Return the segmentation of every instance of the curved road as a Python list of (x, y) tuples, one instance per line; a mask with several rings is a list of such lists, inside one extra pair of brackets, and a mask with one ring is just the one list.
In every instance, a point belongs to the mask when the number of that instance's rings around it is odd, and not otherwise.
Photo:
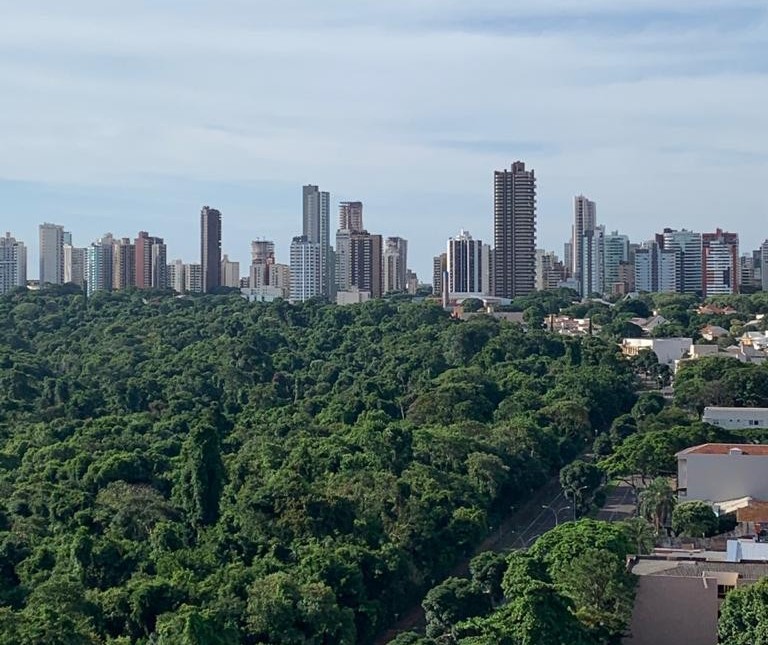
[[(544, 486), (533, 493), (524, 504), (518, 507), (512, 507), (500, 526), (493, 527), (488, 536), (475, 550), (473, 555), (463, 560), (446, 576), (469, 576), (469, 561), (477, 554), (486, 551), (503, 552), (528, 546), (539, 536), (554, 527), (556, 523), (572, 519), (571, 507), (565, 499), (558, 477), (553, 477)], [(393, 626), (375, 640), (374, 645), (384, 645), (402, 632), (425, 627), (424, 611), (419, 603), (403, 614)], [(436, 586), (441, 581), (435, 581)]]

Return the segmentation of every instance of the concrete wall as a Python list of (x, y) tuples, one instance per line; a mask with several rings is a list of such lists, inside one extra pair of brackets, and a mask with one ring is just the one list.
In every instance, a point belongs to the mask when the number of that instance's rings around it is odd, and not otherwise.
[(687, 487), (687, 495), (680, 495), (680, 500), (702, 500), (714, 502), (731, 500), (749, 496), (763, 500), (768, 499), (768, 455), (730, 455), (690, 454), (678, 460), (679, 487)]
[(626, 645), (717, 645), (717, 624), (718, 612), (717, 583), (714, 578), (706, 579), (706, 587), (703, 578), (692, 578), (648, 575), (639, 577), (633, 613), (630, 625), (630, 635), (622, 641)]

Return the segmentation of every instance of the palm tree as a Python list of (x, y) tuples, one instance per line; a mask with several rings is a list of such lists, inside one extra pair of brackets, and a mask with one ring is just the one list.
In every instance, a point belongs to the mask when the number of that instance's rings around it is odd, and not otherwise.
[(645, 519), (641, 517), (632, 517), (622, 521), (621, 526), (623, 531), (634, 547), (637, 555), (649, 554), (653, 550), (655, 543), (656, 533), (653, 526)]
[(657, 477), (643, 490), (639, 493), (639, 511), (641, 516), (652, 522), (658, 535), (662, 527), (666, 525), (676, 502), (676, 497), (666, 478), (661, 477)]

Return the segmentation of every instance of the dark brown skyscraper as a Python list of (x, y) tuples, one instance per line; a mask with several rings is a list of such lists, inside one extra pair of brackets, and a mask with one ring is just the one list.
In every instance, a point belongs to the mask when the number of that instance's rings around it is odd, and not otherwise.
[(221, 213), (217, 210), (204, 205), (201, 211), (201, 250), (202, 284), (203, 292), (208, 293), (221, 286)]
[(496, 171), (494, 175), (494, 292), (497, 297), (512, 298), (530, 293), (535, 290), (535, 245), (536, 223), (536, 184), (534, 170), (526, 171), (524, 162), (516, 161), (512, 165), (510, 170)]

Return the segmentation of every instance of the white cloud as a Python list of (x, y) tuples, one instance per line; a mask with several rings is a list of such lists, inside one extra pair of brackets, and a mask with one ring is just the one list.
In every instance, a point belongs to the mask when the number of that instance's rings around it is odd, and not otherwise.
[[(740, 20), (720, 22), (723, 3), (685, 0), (670, 6), (657, 0), (515, 3), (496, 1), (357, 2), (293, 0), (281, 3), (227, 2), (114, 3), (79, 0), (70, 3), (32, 2), (6, 7), (0, 30), (0, 131), (3, 143), (0, 178), (67, 185), (109, 185), (139, 190), (173, 176), (189, 181), (275, 182), (299, 185), (308, 180), (383, 208), (374, 223), (396, 222), (421, 258), (420, 270), (467, 217), (486, 238), (490, 233), (490, 173), (520, 156), (537, 169), (540, 183), (541, 239), (552, 248), (567, 236), (571, 195), (582, 191), (597, 199), (605, 223), (643, 239), (662, 225), (734, 226), (758, 236), (753, 214), (765, 206), (760, 191), (766, 169), (766, 118), (765, 13), (762, 3), (743, 1), (726, 5)], [(419, 194), (435, 196), (421, 201), (421, 218), (391, 211)]]

